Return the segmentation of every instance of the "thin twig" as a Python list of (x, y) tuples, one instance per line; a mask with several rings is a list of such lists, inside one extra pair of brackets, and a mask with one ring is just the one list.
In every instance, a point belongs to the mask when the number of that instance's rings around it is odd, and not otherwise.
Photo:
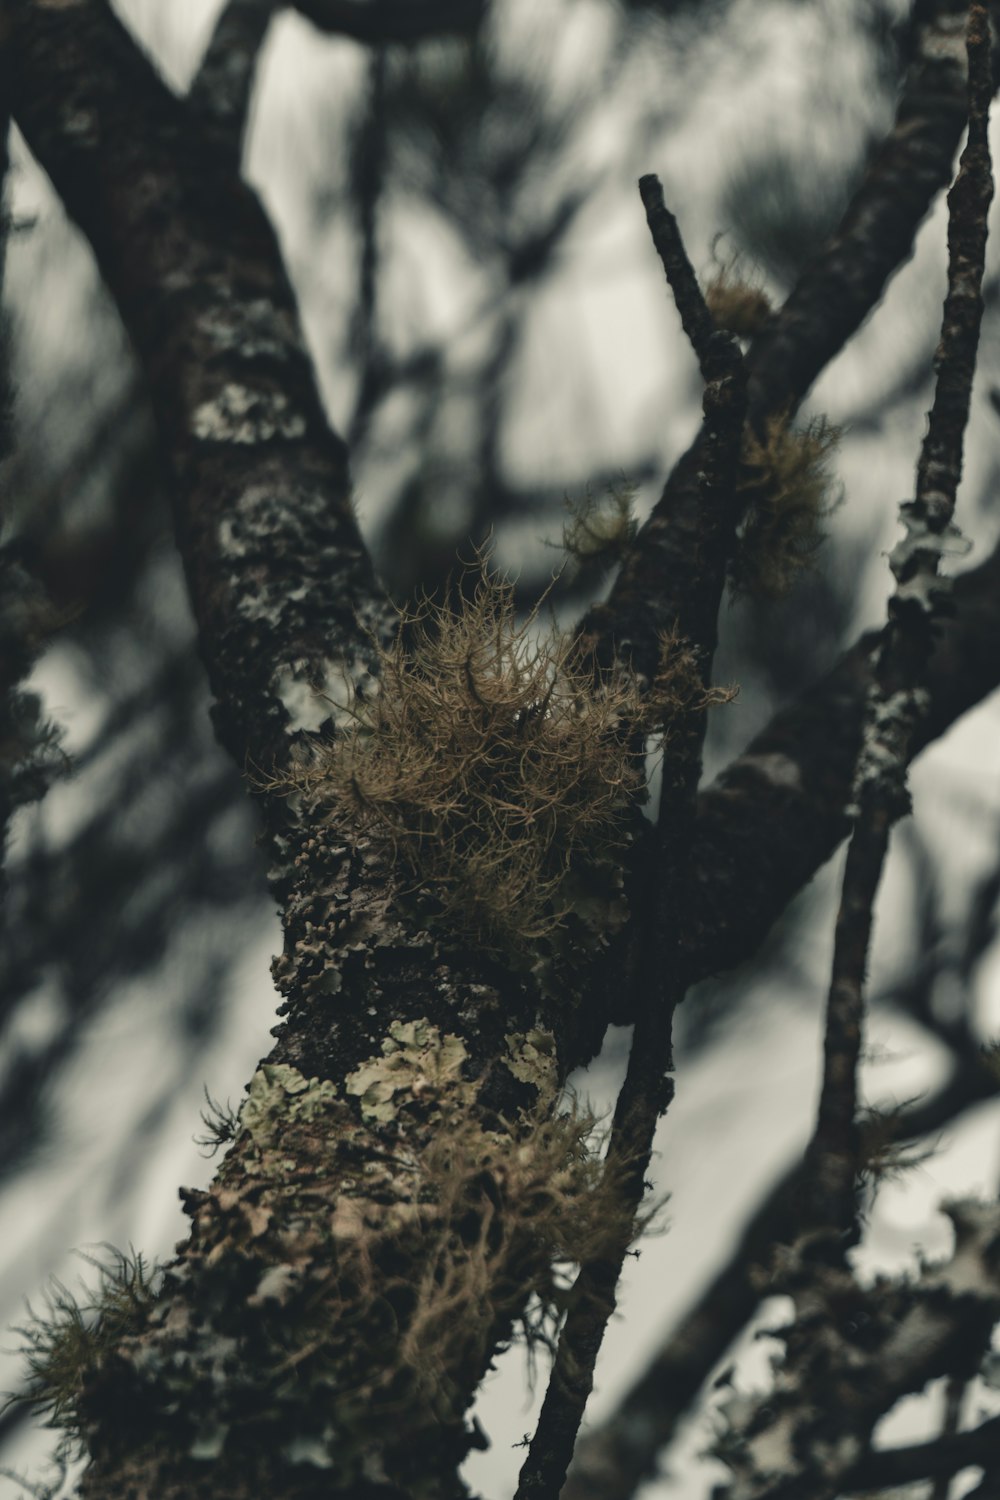
[(706, 379), (705, 363), (715, 326), (682, 242), (676, 219), (666, 207), (660, 182), (653, 173), (639, 178), (639, 188), (654, 245), (663, 265), (685, 333), (690, 341)]
[(992, 85), (990, 32), (984, 4), (972, 3), (969, 13), (969, 134), (956, 181), (949, 195), (949, 281), (936, 364), (937, 380), (929, 427), (918, 464), (916, 498), (900, 508), (907, 535), (889, 559), (898, 585), (889, 605), (890, 622), (878, 661), (856, 773), (853, 807), (855, 826), (845, 867), (826, 1020), (824, 1072), (817, 1122), (808, 1157), (814, 1175), (808, 1219), (811, 1226), (833, 1229), (849, 1241), (857, 1236), (855, 1185), (858, 1155), (855, 1127), (858, 1067), (864, 1009), (863, 988), (872, 924), (872, 911), (893, 824), (908, 808), (906, 773), (914, 732), (927, 707), (926, 669), (948, 582), (937, 575), (942, 554), (955, 548), (953, 517), (982, 311), (981, 288), (992, 183), (987, 128)]
[[(952, 43), (957, 17), (947, 0), (923, 7), (916, 54), (901, 93), (894, 121), (834, 234), (805, 271), (787, 301), (755, 338), (747, 362), (750, 368), (749, 413), (753, 429), (760, 432), (770, 415), (794, 412), (821, 371), (851, 337), (878, 302), (888, 279), (910, 255), (917, 229), (938, 193), (951, 178), (954, 156), (967, 117), (965, 75)], [(682, 633), (701, 639), (703, 622), (713, 613), (697, 569), (691, 563), (690, 538), (697, 531), (704, 433), (674, 467), (659, 501), (626, 555), (608, 598), (590, 609), (580, 633), (593, 639), (602, 658), (611, 656), (616, 643), (627, 638), (633, 662), (643, 671), (655, 656), (657, 635), (680, 617)]]
[[(671, 755), (665, 760), (658, 825), (657, 918), (652, 922), (636, 989), (641, 995), (626, 1076), (616, 1104), (604, 1171), (618, 1186), (626, 1230), (600, 1260), (580, 1267), (534, 1438), (520, 1476), (515, 1500), (557, 1495), (565, 1478), (593, 1381), (595, 1366), (643, 1195), (658, 1121), (666, 1112), (673, 1097), (672, 1017), (688, 983), (679, 960), (678, 919), (691, 850), (705, 723), (705, 709), (692, 707), (671, 723)], [(746, 399), (742, 356), (734, 339), (716, 332), (684, 250), (677, 224), (665, 207), (658, 179), (648, 175), (639, 182), (654, 242), (663, 262), (685, 329), (695, 346), (706, 381), (704, 409), (709, 441), (703, 474), (700, 543), (691, 560), (707, 574), (717, 610), (723, 587), (728, 544), (735, 526), (732, 499)], [(703, 682), (708, 678), (715, 641), (714, 618), (706, 639), (699, 641)]]

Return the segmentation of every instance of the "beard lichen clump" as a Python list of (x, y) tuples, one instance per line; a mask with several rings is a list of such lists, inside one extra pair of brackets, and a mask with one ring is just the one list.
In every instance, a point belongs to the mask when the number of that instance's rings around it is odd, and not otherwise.
[(766, 292), (750, 278), (741, 274), (734, 262), (719, 271), (706, 286), (704, 293), (705, 302), (717, 328), (728, 331), (744, 339), (751, 339), (763, 329), (772, 314), (772, 307)]
[(332, 741), (312, 742), (290, 781), (331, 824), (383, 843), (404, 873), (404, 890), (419, 901), (423, 916), (443, 921), (509, 961), (552, 952), (558, 930), (576, 926), (583, 942), (620, 925), (625, 916), (621, 874), (624, 851), (636, 832), (636, 804), (643, 795), (642, 743), (681, 705), (706, 701), (691, 653), (666, 642), (657, 679), (644, 693), (635, 677), (619, 668), (601, 674), (571, 636), (537, 631), (537, 611), (518, 624), (512, 585), (483, 571), (471, 595), (442, 607), (429, 603), (405, 617), (392, 646), (380, 650), (377, 696), (353, 700), (349, 729)]
[(743, 435), (738, 490), (747, 507), (739, 544), (730, 566), (730, 582), (734, 592), (772, 599), (786, 593), (800, 572), (809, 565), (825, 537), (823, 522), (841, 501), (841, 494), (830, 465), (842, 431), (820, 415), (802, 429), (794, 430), (787, 412), (768, 418), (762, 436), (748, 426)]

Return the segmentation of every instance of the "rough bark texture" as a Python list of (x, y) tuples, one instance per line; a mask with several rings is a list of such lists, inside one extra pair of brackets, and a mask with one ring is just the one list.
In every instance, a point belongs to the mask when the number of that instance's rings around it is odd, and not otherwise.
[[(227, 154), (202, 135), (100, 0), (14, 0), (14, 113), (32, 148), (91, 244), (145, 370), (174, 487), (177, 530), (223, 742), (255, 776), (286, 940), (274, 974), (284, 1001), (272, 1056), (254, 1074), (234, 1145), (210, 1191), (184, 1197), (192, 1227), (157, 1294), (87, 1374), (77, 1412), (93, 1460), (80, 1485), (84, 1500), (239, 1500), (251, 1496), (450, 1499), (464, 1492), (455, 1469), (477, 1438), (465, 1414), (493, 1354), (539, 1298), (553, 1315), (552, 1268), (569, 1260), (599, 1267), (632, 1228), (584, 1142), (587, 1121), (553, 1116), (557, 1087), (594, 1052), (609, 1016), (598, 961), (586, 951), (558, 994), (527, 969), (489, 959), (478, 942), (436, 923), (403, 890), (387, 849), (326, 817), (315, 799), (287, 796), (280, 775), (313, 734), (335, 734), (352, 693), (377, 693), (377, 647), (395, 628), (354, 524), (345, 449), (324, 416), (273, 231)], [(778, 719), (693, 811), (700, 735), (680, 736), (675, 802), (692, 825), (670, 876), (677, 896), (668, 991), (744, 957), (840, 839), (868, 679), (870, 643), (862, 641), (825, 683)], [(753, 362), (752, 413), (798, 402), (817, 371), (806, 348), (835, 352), (872, 305), (948, 169), (961, 124), (961, 70), (946, 48), (916, 65), (895, 132), (826, 268), (823, 298), (803, 294), (763, 337)], [(587, 633), (647, 668), (660, 630), (677, 623), (709, 660), (732, 520), (705, 522), (705, 474), (720, 475), (726, 446), (707, 436), (681, 463), (604, 611), (593, 615)], [(1000, 671), (982, 635), (960, 674), (947, 671), (948, 652), (998, 615), (995, 558), (955, 592), (960, 608), (942, 646), (931, 735), (994, 685)], [(669, 1012), (650, 1016), (649, 1090), (653, 1117), (669, 1098)], [(953, 1352), (943, 1333), (928, 1356), (897, 1374), (894, 1392)], [(646, 847), (636, 856), (637, 879), (658, 865)], [(706, 405), (707, 429), (721, 423), (722, 401)], [(949, 23), (931, 22), (932, 42), (950, 37)], [(900, 1320), (937, 1293), (898, 1306)]]
[[(80, 1488), (84, 1496), (390, 1494), (457, 1495), (456, 1467), (476, 1438), (462, 1420), (494, 1350), (535, 1292), (545, 1291), (554, 1261), (589, 1250), (575, 1239), (604, 1217), (592, 1163), (570, 1127), (547, 1124), (558, 1083), (594, 1050), (603, 1028), (583, 998), (574, 1011), (483, 956), (479, 944), (428, 930), (419, 912), (400, 900), (386, 851), (343, 839), (314, 812), (265, 788), (259, 791), (285, 923), (285, 951), (274, 967), (285, 1014), (272, 1055), (250, 1088), (272, 1122), (262, 1135), (245, 1127), (210, 1195), (185, 1200), (194, 1226), (148, 1319), (91, 1381), (82, 1417), (93, 1459)], [(350, 690), (373, 691), (374, 637), (386, 638), (394, 621), (375, 584), (351, 511), (345, 450), (323, 415), (276, 240), (255, 199), (201, 137), (104, 5), (83, 0), (57, 8), (28, 3), (15, 6), (18, 123), (90, 241), (147, 373), (164, 451), (173, 471), (177, 531), (224, 744), (262, 778), (285, 764), (304, 732), (332, 732)], [(430, 1268), (421, 1301), (403, 1290), (415, 1264)], [(350, 1085), (367, 1078), (377, 1104)]]

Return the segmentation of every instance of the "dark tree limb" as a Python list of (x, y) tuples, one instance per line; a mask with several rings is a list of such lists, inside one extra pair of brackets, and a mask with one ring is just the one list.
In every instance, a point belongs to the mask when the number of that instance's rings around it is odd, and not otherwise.
[(293, 7), (321, 31), (377, 47), (395, 42), (413, 44), (439, 35), (473, 33), (485, 13), (487, 0), (378, 0), (254, 0), (228, 0), (218, 19), (187, 99), (213, 143), (238, 170), (255, 77), (258, 55), (273, 17), (286, 8)]
[(947, 1479), (967, 1467), (981, 1465), (995, 1460), (1000, 1447), (1000, 1416), (982, 1423), (977, 1428), (940, 1437), (932, 1441), (896, 1448), (872, 1451), (845, 1480), (844, 1487), (848, 1492), (870, 1491), (908, 1484), (927, 1478)]
[[(847, 814), (865, 707), (881, 636), (873, 632), (862, 637), (818, 683), (776, 714), (772, 721), (699, 797), (693, 876), (686, 906), (687, 962), (692, 981), (733, 967), (751, 956), (787, 905), (832, 855), (850, 829)], [(1000, 552), (999, 548), (977, 567), (954, 579), (951, 594), (954, 615), (941, 621), (927, 669), (928, 711), (916, 729), (911, 751), (915, 756), (1000, 685)]]
[[(938, 192), (947, 184), (967, 112), (962, 26), (965, 9), (957, 0), (940, 0), (924, 8), (911, 63), (893, 126), (871, 164), (835, 235), (806, 271), (784, 305), (756, 339), (749, 356), (749, 418), (756, 431), (775, 413), (792, 414), (822, 369), (846, 343), (878, 301), (889, 277), (910, 255), (917, 230)], [(694, 639), (706, 639), (714, 627), (713, 591), (702, 584), (699, 567), (700, 486), (705, 438), (704, 430), (670, 475), (661, 498), (626, 557), (607, 602), (591, 610), (583, 627), (606, 658), (620, 653), (646, 672), (652, 671), (658, 633), (673, 626)]]
[(666, 206), (660, 182), (654, 174), (648, 174), (639, 179), (639, 189), (653, 242), (664, 268), (684, 330), (699, 361), (706, 382), (709, 377), (705, 364), (715, 326), (681, 239), (676, 219)]
[(231, 170), (239, 172), (247, 128), (259, 53), (273, 18), (280, 8), (273, 0), (227, 0), (219, 16), (187, 96), (188, 105), (213, 147), (228, 159)]
[[(427, 1494), (460, 1494), (456, 1468), (477, 1440), (464, 1415), (493, 1355), (552, 1270), (544, 1236), (530, 1231), (540, 1194), (526, 1179), (520, 1224), (510, 1170), (539, 1160), (561, 1082), (593, 1050), (603, 1022), (583, 995), (569, 1015), (563, 998), (539, 990), (468, 937), (433, 930), (400, 899), (391, 851), (333, 828), (307, 799), (288, 807), (270, 788), (259, 796), (267, 817), (274, 888), (282, 900), (286, 947), (272, 970), (284, 999), (274, 1049), (251, 1081), (251, 1094), (285, 1101), (240, 1134), (209, 1192), (184, 1196), (193, 1231), (179, 1246), (146, 1323), (123, 1340), (81, 1397), (91, 1462), (79, 1485), (86, 1500), (125, 1500), (136, 1492), (188, 1500), (310, 1499), (333, 1492), (394, 1500), (417, 1473)], [(260, 208), (221, 154), (208, 148), (188, 109), (162, 86), (107, 6), (91, 0), (52, 5), (20, 0), (14, 5), (18, 117), (31, 146), (91, 243), (148, 378), (164, 454), (172, 473), (177, 531), (225, 745), (265, 770), (289, 757), (305, 730), (332, 729), (350, 684), (366, 676), (394, 620), (377, 587), (350, 508), (345, 446), (326, 423), (274, 236)], [(427, 1258), (447, 1252), (465, 1275), (470, 1218), (474, 1251), (492, 1258), (496, 1226), (502, 1264), (459, 1304), (468, 1317), (432, 1308), (438, 1282), (425, 1289), (442, 1355), (416, 1367), (404, 1349), (411, 1284), (394, 1311), (376, 1279), (367, 1322), (343, 1318), (340, 1297), (372, 1261), (350, 1257), (357, 1224), (387, 1266), (410, 1268), (418, 1284)], [(329, 1308), (322, 1378), (311, 1384), (267, 1338), (269, 1296), (255, 1294), (293, 1256), (292, 1296), (307, 1340), (300, 1357), (313, 1361), (318, 1306)], [(390, 1133), (348, 1084), (399, 1053), (401, 1039), (423, 1057), (436, 1085), (410, 1060)], [(438, 1101), (468, 1154), (470, 1183), (455, 1197), (456, 1160), (441, 1164)], [(233, 1330), (242, 1347), (224, 1381), (202, 1379)], [(239, 1203), (264, 1205), (245, 1241)], [(335, 1468), (297, 1464), (300, 1442)], [(211, 1426), (214, 1461), (196, 1457)], [(172, 1381), (181, 1368), (189, 1384), (179, 1399)]]
[(937, 195), (951, 179), (953, 159), (968, 117), (965, 42), (965, 0), (922, 0), (916, 7), (915, 50), (891, 130), (877, 151), (835, 234), (806, 270), (780, 310), (764, 328), (752, 347), (751, 411), (755, 420), (764, 413), (798, 405), (823, 369), (844, 346), (878, 302), (890, 277), (911, 256), (916, 231)]
[(320, 30), (347, 37), (368, 44), (412, 43), (447, 34), (464, 34), (474, 31), (486, 12), (490, 0), (292, 0), (294, 7)]

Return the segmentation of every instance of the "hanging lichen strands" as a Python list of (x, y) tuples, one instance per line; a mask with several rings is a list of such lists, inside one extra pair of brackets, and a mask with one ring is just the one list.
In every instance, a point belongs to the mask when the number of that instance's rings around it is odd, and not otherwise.
[(403, 869), (407, 889), (427, 912), (508, 957), (531, 957), (558, 929), (581, 922), (584, 905), (602, 899), (606, 925), (618, 925), (625, 915), (620, 896), (622, 857), (634, 833), (635, 806), (644, 793), (641, 757), (635, 754), (635, 737), (666, 733), (677, 709), (722, 700), (730, 695), (703, 691), (689, 653), (676, 640), (663, 640), (657, 679), (645, 688), (620, 667), (595, 679), (594, 666), (569, 635), (538, 630), (537, 610), (518, 624), (512, 585), (481, 568), (475, 586), (452, 605), (425, 604), (407, 616), (393, 644), (379, 654), (380, 693), (354, 705), (344, 733), (332, 740), (314, 740), (289, 779), (289, 786), (312, 801), (319, 816), (386, 845)]

